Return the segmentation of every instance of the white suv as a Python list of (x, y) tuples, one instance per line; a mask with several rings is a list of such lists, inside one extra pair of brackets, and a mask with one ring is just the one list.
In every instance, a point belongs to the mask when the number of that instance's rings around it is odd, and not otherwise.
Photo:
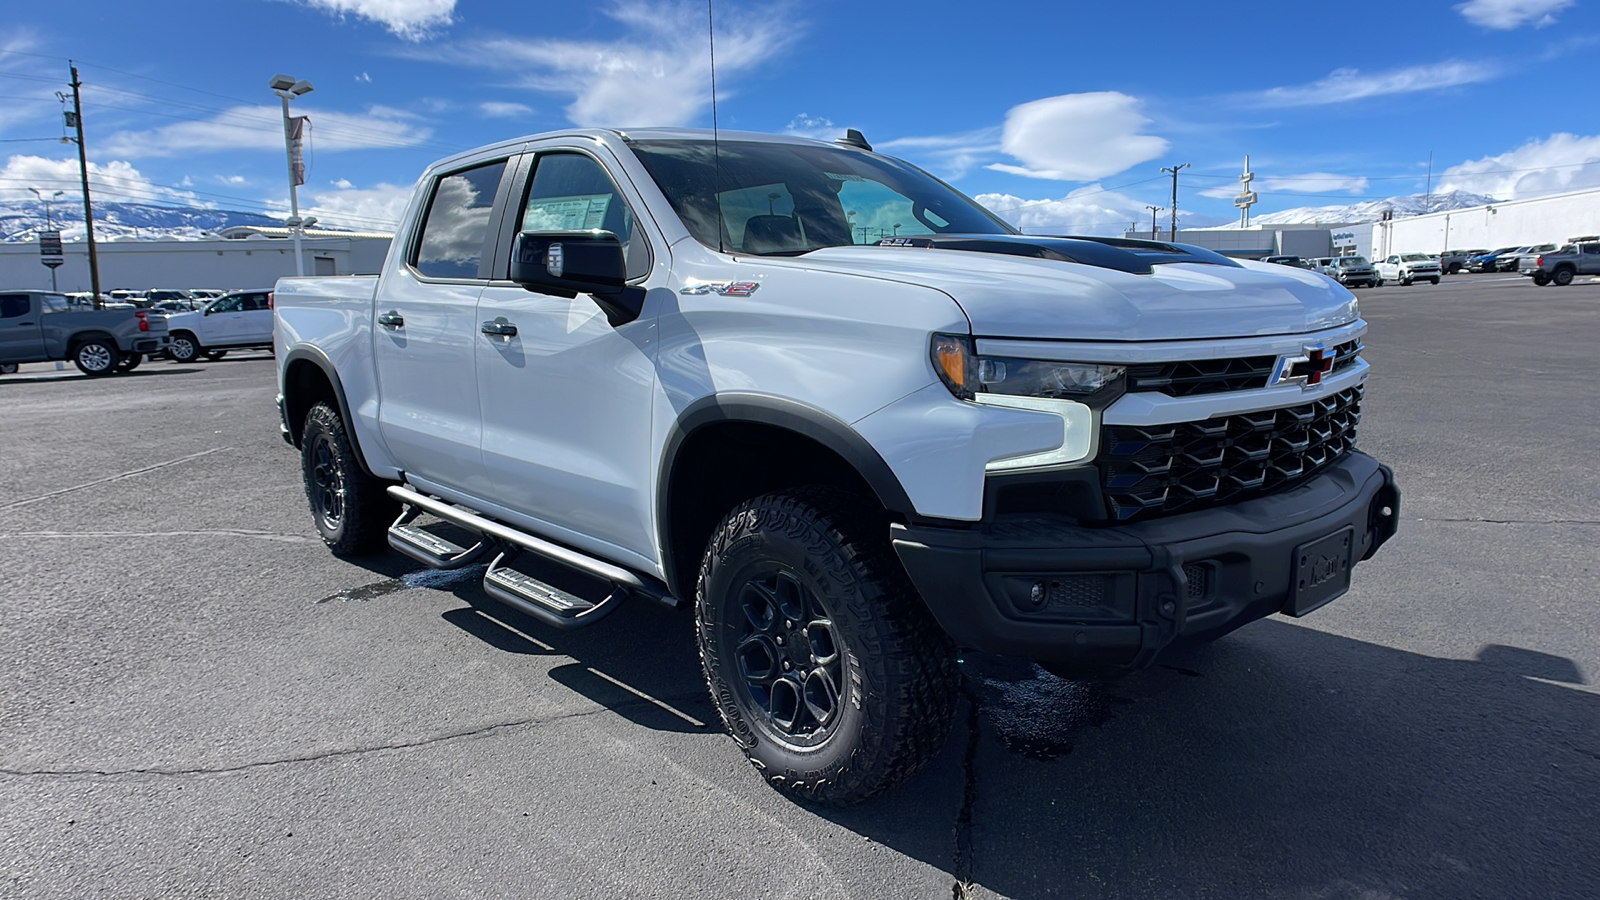
[(230, 350), (272, 348), (273, 317), (272, 304), (273, 295), (270, 289), (231, 292), (210, 303), (201, 311), (172, 315), (167, 320), (173, 338), (170, 353), (172, 359), (181, 363), (191, 362), (200, 357), (212, 360), (219, 360)]

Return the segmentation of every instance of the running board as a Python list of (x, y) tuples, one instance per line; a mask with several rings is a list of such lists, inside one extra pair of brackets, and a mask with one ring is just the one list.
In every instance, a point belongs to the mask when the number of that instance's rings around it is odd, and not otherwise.
[(610, 593), (597, 603), (546, 583), (530, 575), (507, 566), (507, 553), (500, 553), (490, 564), (483, 580), (484, 591), (491, 597), (556, 628), (571, 629), (590, 625), (614, 611), (629, 595), (630, 589), (617, 585), (610, 586)]
[(494, 542), (485, 535), (472, 547), (463, 548), (412, 523), (423, 510), (408, 504), (388, 530), (388, 543), (394, 549), (432, 568), (442, 570), (456, 570), (475, 563), (494, 547)]
[[(637, 574), (574, 549), (559, 545), (404, 486), (392, 485), (386, 492), (411, 510), (427, 513), (483, 537), (486, 544), (514, 552), (522, 551), (612, 586), (612, 596), (590, 605), (607, 613), (628, 594), (635, 593), (670, 607), (676, 607), (678, 602), (661, 582)], [(559, 627), (574, 627), (568, 621), (579, 616), (556, 614), (536, 600), (528, 600), (514, 588), (522, 582), (513, 576), (524, 574), (504, 568), (508, 553), (502, 553), (490, 566), (490, 574), (498, 571), (511, 573), (494, 580), (492, 591), (489, 575), (485, 575), (485, 590), (497, 598)], [(556, 616), (560, 623), (525, 609), (518, 601), (506, 600), (505, 596), (514, 597)], [(588, 624), (601, 616), (585, 613), (581, 623)], [(391, 529), (390, 542), (404, 553), (406, 549), (395, 544), (395, 532)]]

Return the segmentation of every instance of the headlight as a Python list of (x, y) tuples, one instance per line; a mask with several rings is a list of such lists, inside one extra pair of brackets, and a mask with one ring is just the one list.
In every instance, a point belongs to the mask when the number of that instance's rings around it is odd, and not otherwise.
[(1125, 366), (981, 356), (973, 354), (969, 338), (950, 335), (935, 335), (932, 342), (932, 356), (935, 369), (952, 393), (964, 400), (975, 400), (979, 394), (987, 394), (1054, 399), (1069, 399), (1097, 407), (1103, 406), (1122, 392), (1126, 370)]
[(986, 462), (986, 471), (1042, 469), (1079, 464), (1094, 457), (1096, 439), (1096, 411), (1123, 394), (1126, 370), (1124, 366), (977, 356), (972, 351), (970, 339), (951, 335), (934, 335), (931, 346), (932, 362), (942, 381), (957, 398), (979, 404), (1054, 415), (1063, 420), (1062, 444), (1050, 450)]

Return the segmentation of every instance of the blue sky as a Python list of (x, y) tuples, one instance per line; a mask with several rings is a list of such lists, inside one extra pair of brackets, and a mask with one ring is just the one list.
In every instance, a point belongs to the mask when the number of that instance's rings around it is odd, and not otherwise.
[[(716, 0), (718, 76), (721, 127), (830, 136), (857, 127), (879, 148), (921, 165), (1030, 230), (1113, 233), (1170, 201), (1162, 166), (1186, 162), (1178, 206), (1198, 223), (1229, 221), (1245, 154), (1257, 175), (1258, 213), (1423, 192), (1431, 151), (1434, 190), (1460, 188), (1507, 199), (1600, 185), (1600, 20), (1597, 0), (1503, 0), (1242, 4), (1036, 2), (981, 3)], [(27, 186), (73, 188), (76, 149), (57, 142), (68, 57), (81, 66), (88, 142), (101, 196), (260, 211), (287, 208), (280, 114), (266, 81), (277, 71), (312, 81), (317, 89), (294, 105), (314, 123), (303, 205), (330, 223), (377, 228), (392, 222), (422, 167), (451, 151), (570, 125), (710, 125), (705, 3), (664, 0), (235, 0), (229, 3), (170, 0), (80, 0), (69, 7), (6, 3), (0, 29), (0, 201), (29, 197)]]

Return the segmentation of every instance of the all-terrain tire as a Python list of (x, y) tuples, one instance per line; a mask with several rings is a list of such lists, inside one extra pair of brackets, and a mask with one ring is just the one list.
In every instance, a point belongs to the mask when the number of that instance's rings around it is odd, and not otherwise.
[(317, 403), (307, 412), (302, 433), (302, 464), (303, 480), (314, 523), (325, 544), (337, 555), (349, 557), (365, 555), (386, 548), (386, 531), (399, 512), (399, 504), (387, 495), (385, 483), (367, 474), (357, 459), (345, 424), (337, 411), (326, 403)]
[(201, 348), (197, 338), (191, 333), (183, 331), (172, 334), (168, 354), (173, 361), (182, 364), (193, 363), (199, 355)]
[(87, 338), (76, 344), (71, 351), (71, 357), (78, 370), (91, 377), (98, 377), (114, 374), (117, 370), (121, 352), (112, 341), (100, 338)]
[[(705, 677), (724, 724), (751, 762), (773, 786), (796, 797), (832, 805), (847, 805), (901, 784), (938, 753), (948, 736), (960, 688), (953, 644), (935, 622), (902, 569), (888, 540), (888, 518), (880, 508), (840, 489), (811, 486), (759, 496), (736, 507), (717, 527), (703, 557), (697, 588), (697, 632)], [(773, 676), (767, 690), (748, 674), (753, 670)], [(788, 715), (782, 697), (794, 699), (804, 711)], [(796, 605), (808, 619), (810, 623), (790, 620)], [(766, 633), (759, 624), (769, 612), (774, 618)], [(779, 690), (785, 679), (804, 688)], [(816, 727), (800, 734), (799, 720)], [(814, 696), (826, 715), (810, 704)]]

